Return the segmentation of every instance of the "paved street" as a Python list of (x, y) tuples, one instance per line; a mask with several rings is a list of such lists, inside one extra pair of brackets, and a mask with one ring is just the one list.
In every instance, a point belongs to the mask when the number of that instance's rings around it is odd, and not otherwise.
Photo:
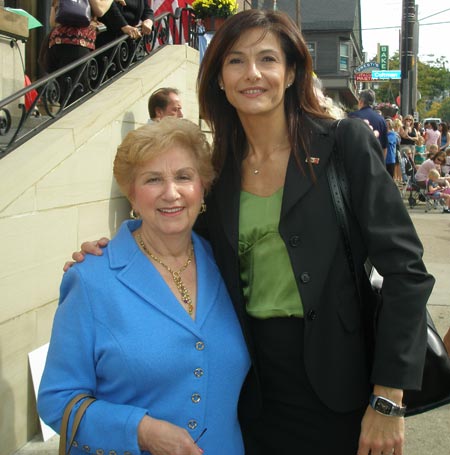
[[(435, 210), (425, 214), (423, 204), (409, 211), (425, 248), (425, 260), (428, 270), (436, 277), (436, 284), (429, 303), (429, 310), (442, 337), (450, 326), (450, 216)], [(450, 455), (450, 404), (443, 408), (406, 419), (406, 443), (404, 455)], [(29, 443), (14, 455), (57, 455), (57, 437), (43, 444), (38, 435), (35, 440)], [(336, 450), (337, 455), (345, 455)]]

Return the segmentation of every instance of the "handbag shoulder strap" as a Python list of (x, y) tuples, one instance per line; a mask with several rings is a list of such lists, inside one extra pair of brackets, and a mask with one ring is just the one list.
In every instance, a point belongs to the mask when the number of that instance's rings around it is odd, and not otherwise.
[(327, 177), (335, 210), (338, 223), (344, 244), (347, 259), (353, 276), (356, 283), (358, 283), (352, 252), (350, 240), (350, 231), (347, 210), (351, 210), (350, 197), (350, 192), (348, 182), (343, 163), (342, 152), (338, 144), (338, 132), (340, 119), (331, 126), (334, 133), (334, 145), (333, 150), (327, 170)]
[[(337, 120), (332, 126), (332, 130), (334, 133), (334, 147), (327, 170), (327, 178), (337, 219), (344, 245), (347, 259), (356, 287), (357, 293), (360, 300), (362, 295), (352, 252), (349, 218), (349, 214), (353, 214), (351, 199), (350, 188), (344, 165), (343, 151), (339, 144), (339, 138), (338, 133), (341, 120)], [(372, 283), (372, 265), (368, 258), (364, 265), (366, 274)], [(381, 286), (377, 283), (378, 293)]]
[[(95, 398), (87, 394), (83, 393), (75, 396), (68, 404), (65, 409), (61, 423), (59, 447), (59, 455), (69, 455), (78, 427), (85, 412), (89, 405), (95, 401)], [(72, 411), (75, 405), (84, 399), (83, 403), (81, 404), (76, 413), (72, 424), (71, 433), (67, 452), (66, 453), (67, 439), (67, 432), (69, 420)]]

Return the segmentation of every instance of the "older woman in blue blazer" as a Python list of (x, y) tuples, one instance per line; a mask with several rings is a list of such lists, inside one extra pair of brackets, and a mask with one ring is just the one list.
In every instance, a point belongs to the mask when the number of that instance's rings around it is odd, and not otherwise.
[[(114, 174), (122, 191), (126, 194), (140, 219), (125, 221), (100, 258), (91, 257), (71, 268), (62, 280), (60, 302), (55, 317), (46, 365), (39, 392), (38, 407), (42, 419), (58, 432), (65, 406), (76, 395), (84, 392), (95, 397), (96, 401), (88, 407), (75, 438), (71, 454), (100, 453), (170, 455), (199, 455), (203, 452), (216, 455), (244, 455), (244, 450), (237, 415), (237, 404), (242, 384), (249, 368), (249, 357), (237, 318), (207, 242), (191, 232), (199, 211), (205, 210), (203, 197), (214, 175), (210, 161), (209, 147), (204, 136), (195, 125), (186, 120), (167, 118), (158, 123), (144, 126), (128, 134), (118, 150), (114, 165)], [(207, 428), (198, 444), (193, 442)]]

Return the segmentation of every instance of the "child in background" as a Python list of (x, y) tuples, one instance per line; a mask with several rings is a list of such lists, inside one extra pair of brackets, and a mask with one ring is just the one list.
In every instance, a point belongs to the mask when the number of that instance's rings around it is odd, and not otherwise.
[(386, 124), (388, 132), (387, 135), (387, 150), (385, 162), (386, 168), (388, 172), (394, 180), (395, 167), (396, 165), (397, 151), (398, 142), (397, 140), (397, 136), (394, 130), (393, 131), (394, 125), (392, 119), (386, 119)]
[(427, 183), (426, 182), (427, 194), (429, 195), (434, 199), (443, 199), (448, 207), (443, 209), (443, 213), (450, 213), (450, 186), (448, 180), (440, 180), (440, 173), (435, 168), (429, 171)]
[(415, 146), (415, 148), (414, 163), (418, 166), (424, 162), (426, 158), (426, 152), (425, 141), (423, 137), (419, 136)]

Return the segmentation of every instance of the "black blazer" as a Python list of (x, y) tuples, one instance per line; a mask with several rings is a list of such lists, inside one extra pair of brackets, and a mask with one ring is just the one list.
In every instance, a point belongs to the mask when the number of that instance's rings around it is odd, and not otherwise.
[[(350, 188), (354, 217), (350, 226), (354, 259), (363, 288), (368, 289), (363, 267), (367, 255), (384, 278), (383, 292), (384, 303), (379, 319), (376, 348), (373, 359), (369, 359), (365, 346), (364, 303), (360, 304), (346, 255), (327, 181), (326, 170), (335, 143), (330, 121), (306, 118), (307, 128), (310, 132), (309, 149), (311, 157), (319, 158), (319, 163), (314, 165), (315, 182), (306, 166), (304, 149), (299, 151), (304, 170), (300, 170), (292, 155), (288, 164), (279, 227), (280, 234), (286, 246), (304, 307), (305, 323), (305, 367), (313, 388), (324, 403), (333, 410), (346, 412), (367, 404), (371, 384), (409, 389), (420, 388), (426, 345), (426, 325), (425, 306), (434, 283), (433, 277), (428, 274), (422, 261), (423, 249), (397, 188), (384, 166), (380, 144), (368, 127), (360, 119), (346, 119), (341, 122), (336, 136), (341, 148)], [(207, 230), (202, 232), (211, 241), (216, 259), (233, 301), (251, 352), (253, 347), (246, 321), (247, 317), (239, 278), (238, 235), (240, 184), (240, 166), (230, 154), (218, 179), (207, 198), (207, 211), (199, 222)], [(250, 396), (257, 388), (257, 375), (250, 380)], [(244, 402), (249, 392), (244, 389)]]

